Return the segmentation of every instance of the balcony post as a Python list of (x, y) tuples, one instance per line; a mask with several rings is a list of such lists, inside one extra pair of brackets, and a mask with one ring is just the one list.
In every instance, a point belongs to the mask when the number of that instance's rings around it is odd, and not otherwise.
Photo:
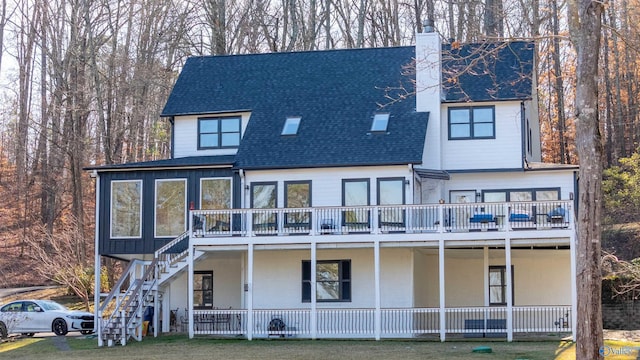
[(508, 233), (505, 239), (506, 272), (506, 283), (507, 317), (506, 321), (507, 323), (507, 341), (512, 343), (513, 339), (513, 302), (512, 293), (513, 295), (512, 273), (511, 242), (510, 236)]
[[(188, 242), (188, 249), (187, 264), (186, 266), (188, 274), (187, 290), (188, 294), (188, 302), (187, 306), (188, 312), (188, 327), (189, 325), (188, 334), (189, 338), (192, 339), (194, 336), (194, 316), (193, 312), (194, 308), (193, 283), (194, 279), (193, 266), (193, 255), (194, 251), (192, 241), (193, 238), (190, 236)], [(191, 231), (190, 235), (192, 234), (192, 229)]]
[(439, 242), (439, 307), (440, 333), (440, 338), (441, 342), (444, 342), (446, 338), (446, 323), (445, 300), (445, 273), (444, 275), (445, 267), (445, 251), (444, 253), (445, 242), (443, 237), (440, 237)]
[(247, 329), (247, 339), (252, 341), (253, 331), (253, 322), (254, 318), (253, 313), (253, 280), (254, 258), (254, 246), (253, 241), (250, 241), (247, 246), (247, 319), (246, 323)]
[[(572, 337), (575, 342), (576, 340), (577, 312), (577, 291), (576, 276), (577, 272), (576, 251), (576, 234), (575, 230), (571, 231), (569, 247), (570, 245), (570, 264), (571, 268), (570, 270), (572, 282), (571, 283), (571, 325)], [(574, 229), (574, 221), (573, 223), (574, 216), (572, 211), (570, 211), (570, 229)]]
[(380, 245), (379, 238), (375, 236), (374, 241), (374, 283), (375, 303), (374, 326), (375, 340), (381, 340), (381, 304), (380, 281)]
[(310, 313), (311, 339), (315, 340), (317, 337), (317, 297), (316, 280), (317, 272), (316, 274), (317, 266), (317, 248), (316, 243), (313, 239), (310, 244), (311, 260), (311, 273), (310, 275), (311, 279), (310, 289), (311, 309)]

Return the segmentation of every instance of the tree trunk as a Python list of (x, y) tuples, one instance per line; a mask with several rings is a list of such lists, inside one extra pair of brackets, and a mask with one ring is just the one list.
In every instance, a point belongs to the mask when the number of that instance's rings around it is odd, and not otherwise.
[(599, 350), (603, 343), (601, 307), (601, 276), (600, 267), (601, 245), (602, 187), (602, 167), (603, 159), (601, 137), (599, 128), (598, 95), (598, 85), (597, 81), (601, 32), (601, 16), (603, 9), (603, 3), (590, 0), (570, 0), (568, 10), (568, 18), (571, 40), (576, 49), (576, 109), (577, 113), (576, 128), (576, 146), (580, 163), (579, 178), (579, 191), (577, 219), (576, 274), (577, 289), (576, 360), (590, 360), (599, 358)]

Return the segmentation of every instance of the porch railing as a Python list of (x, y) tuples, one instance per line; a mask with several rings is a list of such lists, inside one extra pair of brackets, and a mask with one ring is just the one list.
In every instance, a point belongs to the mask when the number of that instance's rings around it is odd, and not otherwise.
[[(308, 309), (261, 309), (252, 311), (253, 329), (247, 329), (249, 311), (240, 309), (214, 309), (212, 310), (194, 310), (194, 335), (245, 335), (250, 331), (254, 337), (297, 337), (308, 338), (312, 336), (312, 312)], [(444, 332), (448, 334), (460, 334), (471, 337), (506, 337), (508, 329), (507, 318), (507, 307), (461, 307), (444, 309), (445, 323)], [(386, 308), (380, 310), (380, 336), (388, 338), (409, 337), (440, 333), (440, 308)], [(364, 309), (317, 309), (315, 336), (328, 338), (337, 337), (375, 337), (376, 310), (372, 308)], [(571, 314), (571, 305), (558, 305), (556, 306), (520, 306), (512, 308), (512, 333), (567, 333), (572, 331)]]
[(415, 205), (358, 206), (294, 208), (254, 209), (191, 210), (191, 228), (195, 236), (217, 237), (222, 236), (306, 235), (323, 235), (377, 233), (410, 233), (433, 232), (489, 231), (565, 229), (573, 227), (573, 208), (571, 200), (495, 203), (439, 204)]

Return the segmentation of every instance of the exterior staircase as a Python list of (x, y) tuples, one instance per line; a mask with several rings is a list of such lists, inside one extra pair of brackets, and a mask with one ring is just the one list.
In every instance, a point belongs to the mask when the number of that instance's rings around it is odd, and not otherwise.
[[(138, 341), (142, 340), (144, 312), (150, 306), (154, 306), (154, 302), (158, 294), (158, 287), (162, 284), (179, 274), (187, 268), (188, 262), (188, 252), (189, 232), (187, 231), (157, 250), (152, 261), (147, 261), (136, 259), (130, 261), (128, 266), (109, 294), (102, 300), (98, 309), (97, 323), (99, 346), (111, 346), (118, 343), (124, 346), (131, 337)], [(194, 261), (204, 253), (199, 251), (194, 254)]]

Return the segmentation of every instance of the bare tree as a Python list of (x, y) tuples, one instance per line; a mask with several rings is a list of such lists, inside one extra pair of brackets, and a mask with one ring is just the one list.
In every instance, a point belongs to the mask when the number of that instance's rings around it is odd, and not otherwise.
[(89, 300), (92, 293), (93, 284), (93, 269), (92, 260), (87, 258), (78, 251), (77, 243), (83, 241), (84, 236), (81, 228), (72, 222), (70, 228), (63, 229), (54, 235), (50, 234), (44, 228), (40, 228), (34, 235), (25, 239), (32, 250), (32, 256), (35, 261), (35, 271), (43, 278), (51, 280), (72, 290), (83, 302), (85, 308), (89, 311)]
[(577, 57), (576, 72), (576, 142), (578, 157), (580, 162), (579, 179), (580, 192), (578, 201), (577, 222), (577, 244), (576, 248), (577, 260), (577, 289), (576, 360), (599, 359), (599, 350), (603, 343), (601, 303), (601, 230), (602, 208), (602, 169), (603, 159), (598, 106), (598, 86), (597, 82), (601, 33), (601, 18), (604, 7), (602, 2), (587, 0), (570, 0), (568, 8), (568, 21), (571, 40), (576, 50)]

